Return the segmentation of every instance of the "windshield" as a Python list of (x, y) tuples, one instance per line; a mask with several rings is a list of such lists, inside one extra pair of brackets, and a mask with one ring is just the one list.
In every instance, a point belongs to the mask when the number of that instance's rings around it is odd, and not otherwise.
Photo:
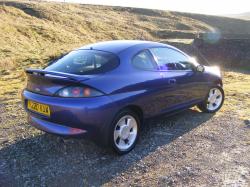
[(119, 58), (111, 53), (101, 51), (91, 50), (77, 50), (69, 53), (51, 65), (44, 69), (50, 71), (55, 71), (73, 74), (84, 75), (97, 74), (106, 72), (115, 69), (119, 64)]

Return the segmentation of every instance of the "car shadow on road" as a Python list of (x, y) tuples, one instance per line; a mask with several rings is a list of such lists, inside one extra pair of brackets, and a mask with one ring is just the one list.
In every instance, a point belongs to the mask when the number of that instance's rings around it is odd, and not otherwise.
[(28, 186), (32, 185), (66, 186), (98, 186), (107, 182), (136, 166), (137, 163), (145, 157), (155, 152), (160, 147), (168, 145), (177, 138), (182, 136), (186, 133), (203, 124), (214, 115), (202, 113), (194, 109), (190, 109), (170, 117), (162, 117), (148, 121), (142, 131), (140, 140), (134, 150), (128, 154), (123, 156), (118, 156), (110, 150), (98, 147), (93, 143), (89, 141), (80, 139), (65, 139), (45, 133), (28, 139), (23, 139), (0, 150), (0, 186)]

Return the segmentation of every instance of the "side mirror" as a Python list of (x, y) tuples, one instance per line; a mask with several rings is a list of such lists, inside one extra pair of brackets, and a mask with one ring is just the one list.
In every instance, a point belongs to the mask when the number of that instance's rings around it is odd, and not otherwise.
[(198, 65), (197, 67), (196, 65), (196, 70), (197, 72), (201, 72), (201, 73), (205, 71), (205, 67), (202, 65)]

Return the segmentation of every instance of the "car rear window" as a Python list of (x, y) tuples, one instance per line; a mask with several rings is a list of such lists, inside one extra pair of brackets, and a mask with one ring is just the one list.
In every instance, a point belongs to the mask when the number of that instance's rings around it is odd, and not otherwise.
[(119, 58), (115, 55), (111, 53), (101, 51), (93, 50), (77, 50), (69, 53), (53, 63), (52, 65), (51, 65), (44, 69), (50, 71), (55, 71), (73, 74), (84, 75), (86, 75), (104, 73), (114, 69), (119, 65)]

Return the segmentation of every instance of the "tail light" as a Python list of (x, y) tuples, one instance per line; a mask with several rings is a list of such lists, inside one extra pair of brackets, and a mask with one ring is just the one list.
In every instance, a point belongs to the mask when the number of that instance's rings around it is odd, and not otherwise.
[(70, 87), (66, 87), (59, 90), (56, 94), (57, 96), (64, 97), (72, 97), (76, 98), (81, 97), (94, 97), (103, 95), (103, 93), (95, 89), (85, 86), (68, 86)]

